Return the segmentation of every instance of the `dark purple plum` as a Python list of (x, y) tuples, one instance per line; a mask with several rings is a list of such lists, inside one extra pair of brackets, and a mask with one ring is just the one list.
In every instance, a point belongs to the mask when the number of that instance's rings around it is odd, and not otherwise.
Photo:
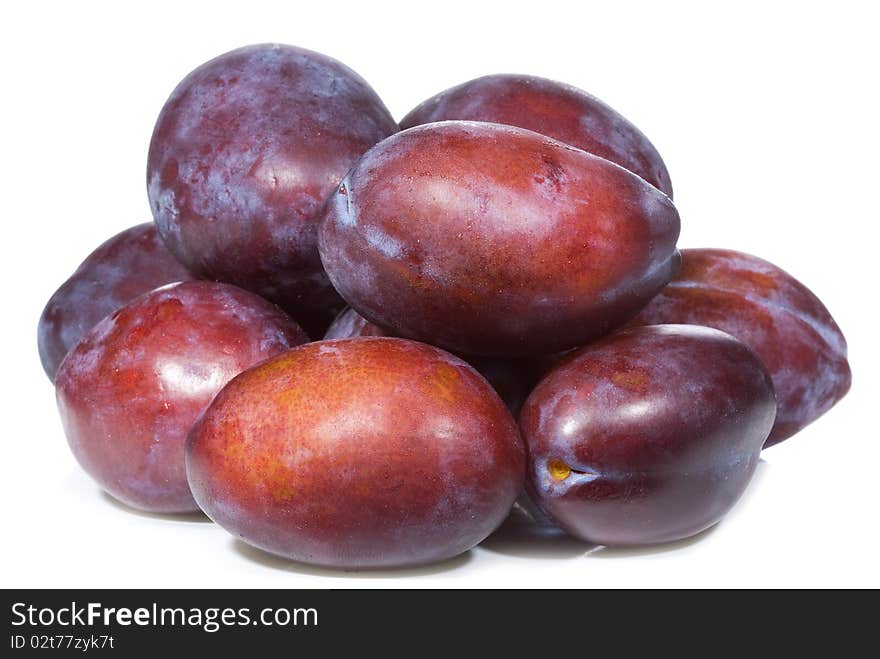
[(761, 358), (772, 376), (778, 403), (775, 425), (765, 445), (771, 446), (791, 436), (826, 412), (849, 391), (851, 383), (851, 373), (847, 358), (847, 345), (843, 334), (822, 302), (805, 286), (783, 270), (759, 258), (730, 250), (710, 249), (682, 249), (682, 266), (679, 275), (630, 322), (632, 326), (678, 323), (708, 326), (727, 332), (750, 346)]
[(395, 567), (444, 560), (470, 549), (490, 534), (507, 515), (524, 482), (525, 454), (515, 423), (496, 393), (474, 369), (453, 355), (427, 345), (395, 338), (370, 337), (314, 342), (289, 351), (241, 374), (224, 388), (193, 428), (186, 446), (187, 470), (193, 493), (203, 510), (222, 527), (256, 547), (299, 562), (345, 568)]
[(659, 153), (645, 135), (634, 125), (602, 101), (571, 85), (532, 76), (512, 74), (500, 74), (478, 78), (444, 91), (425, 101), (409, 113), (401, 122), (402, 128), (446, 120), (463, 120), (492, 122), (520, 127), (540, 133), (607, 159), (635, 173), (671, 197), (672, 189), (669, 174)]
[(399, 335), (442, 346), (458, 354), (510, 357), (552, 353), (581, 345), (606, 333), (635, 315), (677, 273), (679, 215), (668, 197), (636, 175), (604, 159), (527, 130), (496, 124), (448, 121), (416, 127), (390, 137), (366, 153), (350, 171), (329, 202), (319, 236), (320, 255), (330, 278), (342, 297), (366, 319)]
[(47, 375), (54, 381), (59, 364), (73, 346), (100, 320), (136, 297), (164, 284), (193, 279), (192, 275), (178, 262), (164, 246), (152, 222), (132, 227), (114, 236), (95, 249), (81, 264), (70, 278), (62, 284), (49, 300), (40, 318), (38, 326), (38, 345), (41, 362)]
[(323, 55), (291, 46), (268, 44), (242, 48), (217, 57), (193, 71), (176, 87), (160, 113), (150, 144), (147, 175), (149, 199), (156, 224), (170, 250), (192, 271), (205, 278), (233, 283), (276, 302), (311, 332), (342, 305), (323, 272), (315, 243), (321, 208), (351, 165), (369, 148), (398, 129), (380, 98), (361, 77), (344, 65)]
[(775, 417), (776, 404), (770, 375), (757, 355), (747, 345), (719, 330), (689, 325), (661, 325), (620, 331), (571, 354), (542, 380), (527, 399), (519, 419), (529, 456), (527, 491), (544, 512), (573, 537), (603, 545), (638, 545), (667, 542), (691, 536), (716, 523), (738, 500), (751, 479)]
[(99, 322), (71, 351), (59, 367), (56, 382), (58, 406), (71, 449), (85, 471), (108, 493), (130, 506), (150, 512), (173, 513), (199, 510), (187, 484), (184, 461), (184, 441), (193, 423), (227, 381), (244, 369), (308, 340), (298, 325), (279, 309), (258, 296), (230, 285), (199, 281), (169, 285), (141, 296)]

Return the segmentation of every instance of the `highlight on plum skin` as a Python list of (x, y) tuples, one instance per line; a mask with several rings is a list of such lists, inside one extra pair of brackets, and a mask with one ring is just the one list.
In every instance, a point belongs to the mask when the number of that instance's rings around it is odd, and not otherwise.
[(842, 332), (824, 305), (806, 286), (778, 267), (757, 257), (731, 250), (711, 249), (684, 249), (681, 271), (628, 325), (632, 326), (677, 323), (709, 326), (725, 331), (746, 343), (760, 356), (772, 376), (778, 403), (776, 423), (764, 447), (774, 445), (790, 437), (826, 412), (847, 393), (851, 385), (851, 373), (847, 358), (847, 344)]
[(53, 294), (43, 310), (38, 325), (38, 346), (41, 362), (48, 377), (54, 382), (58, 367), (65, 356), (88, 331), (103, 318), (136, 297), (153, 289), (174, 282), (194, 279), (192, 275), (175, 259), (163, 244), (154, 225), (150, 222), (131, 227), (110, 238), (98, 247), (80, 264), (75, 272)]
[(514, 74), (496, 74), (475, 79), (444, 91), (425, 101), (410, 112), (401, 122), (402, 129), (438, 121), (453, 120), (480, 121), (510, 125), (534, 131), (607, 159), (633, 172), (672, 198), (672, 186), (668, 171), (658, 151), (638, 128), (606, 104), (586, 92), (567, 84), (533, 76)]
[(195, 498), (210, 518), (249, 544), (294, 561), (339, 568), (397, 567), (445, 560), (466, 551), (483, 540), (504, 520), (523, 485), (526, 455), (514, 420), (498, 396), (477, 372), (455, 356), (428, 345), (396, 338), (369, 337), (309, 343), (272, 359), (235, 377), (220, 393), (192, 429), (186, 447), (187, 472)]
[[(536, 382), (550, 367), (554, 362), (552, 357), (524, 359), (473, 357), (461, 357), (477, 370), (493, 387), (505, 403), (512, 414), (516, 417), (522, 405)], [(374, 324), (362, 317), (353, 308), (346, 308), (336, 317), (324, 336), (325, 340), (374, 336), (394, 337), (393, 333)]]
[(529, 462), (526, 492), (553, 521), (576, 538), (602, 545), (640, 545), (669, 542), (694, 535), (718, 522), (740, 498), (755, 470), (763, 444), (774, 422), (776, 405), (771, 378), (756, 353), (729, 334), (710, 328), (682, 325), (661, 325), (622, 330), (572, 354), (537, 385), (521, 410), (520, 427), (528, 448)]
[(366, 319), (399, 335), (435, 344), (460, 354), (500, 357), (517, 357), (551, 353), (575, 347), (603, 335), (633, 317), (677, 273), (679, 216), (670, 198), (634, 174), (601, 158), (524, 129), (486, 123), (449, 121), (411, 128), (385, 140), (360, 158), (328, 202), (318, 241), (322, 261), (339, 294)]
[(109, 494), (131, 507), (150, 512), (171, 513), (198, 511), (185, 476), (184, 443), (190, 427), (223, 385), (242, 370), (308, 340), (298, 325), (275, 306), (253, 294), (233, 286), (214, 282), (192, 281), (166, 286), (139, 297), (98, 323), (70, 352), (59, 368), (56, 381), (58, 407), (71, 450), (85, 471)]
[(322, 204), (355, 161), (370, 147), (399, 129), (375, 91), (356, 73), (333, 58), (292, 46), (265, 44), (241, 48), (217, 57), (194, 70), (175, 88), (159, 115), (150, 144), (147, 173), (148, 195), (154, 219), (165, 242), (178, 259), (200, 277), (232, 283), (271, 299), (312, 332), (329, 312), (342, 306), (322, 269), (315, 242)]

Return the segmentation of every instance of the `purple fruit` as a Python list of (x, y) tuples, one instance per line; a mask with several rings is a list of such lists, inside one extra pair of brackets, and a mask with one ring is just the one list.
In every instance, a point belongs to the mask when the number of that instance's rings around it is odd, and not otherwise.
[(150, 146), (147, 177), (149, 198), (155, 221), (171, 252), (199, 276), (236, 284), (278, 303), (306, 327), (318, 324), (340, 301), (323, 272), (316, 248), (317, 226), (324, 201), (359, 156), (376, 143), (398, 129), (379, 97), (360, 76), (339, 62), (317, 53), (285, 45), (256, 45), (226, 53), (197, 68), (178, 85), (160, 112)]
[(172, 513), (198, 510), (187, 483), (184, 464), (184, 442), (192, 424), (227, 381), (246, 368), (308, 340), (297, 324), (265, 299), (233, 286), (210, 282), (184, 282), (146, 293), (99, 322), (71, 351), (58, 369), (56, 392), (62, 420), (71, 449), (83, 468), (111, 495), (133, 507), (152, 512)]
[(468, 122), (443, 122), (413, 128), (390, 137), (369, 151), (348, 174), (329, 202), (319, 238), (321, 257), (335, 288), (364, 318), (401, 336), (436, 344), (460, 354), (509, 357), (551, 353), (582, 345), (627, 321), (664, 287), (677, 271), (679, 215), (668, 197), (634, 174), (606, 160), (527, 130), (495, 124)]
[(54, 381), (59, 364), (73, 346), (100, 320), (138, 296), (160, 286), (177, 281), (189, 280), (194, 277), (166, 250), (152, 222), (129, 228), (106, 241), (90, 254), (67, 281), (53, 294), (43, 311), (38, 326), (38, 346), (42, 365), (49, 378)]
[(295, 561), (344, 568), (402, 566), (448, 559), (469, 549), (484, 539), (503, 521), (523, 484), (525, 456), (517, 428), (507, 409), (485, 380), (463, 361), (434, 347), (402, 339), (373, 337), (315, 342), (290, 351), (239, 375), (222, 390), (191, 432), (186, 449), (187, 472), (196, 500), (214, 521), (252, 545)]
[(708, 249), (688, 249), (682, 251), (681, 273), (630, 322), (632, 326), (678, 323), (708, 326), (727, 332), (747, 344), (759, 355), (771, 374), (778, 401), (776, 421), (765, 447), (773, 445), (791, 436), (826, 412), (849, 391), (851, 380), (845, 338), (823, 303), (805, 286), (783, 270), (759, 258), (730, 250)]
[(755, 471), (763, 444), (773, 424), (776, 407), (771, 378), (756, 353), (732, 336), (711, 328), (682, 325), (664, 325), (623, 330), (571, 354), (539, 383), (526, 401), (519, 419), (529, 456), (527, 491), (532, 498), (560, 527), (579, 539), (603, 545), (636, 545), (666, 542), (691, 536), (716, 523), (739, 499)]

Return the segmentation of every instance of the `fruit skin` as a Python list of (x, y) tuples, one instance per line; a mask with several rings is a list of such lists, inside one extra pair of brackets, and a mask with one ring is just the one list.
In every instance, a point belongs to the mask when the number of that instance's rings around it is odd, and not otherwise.
[(50, 298), (41, 315), (38, 325), (38, 347), (42, 365), (48, 377), (53, 381), (59, 365), (67, 353), (96, 323), (134, 298), (155, 288), (177, 281), (191, 280), (193, 276), (167, 251), (152, 222), (131, 227), (110, 238), (92, 252)]
[(350, 307), (347, 307), (339, 313), (328, 328), (323, 338), (325, 340), (329, 340), (364, 337), (393, 337), (392, 333), (367, 320)]
[[(536, 383), (562, 357), (556, 356), (546, 356), (541, 358), (523, 359), (483, 358), (465, 358), (493, 387), (514, 417), (518, 417), (521, 408)], [(351, 308), (347, 308), (335, 318), (324, 337), (325, 340), (351, 338), (392, 336), (388, 331), (368, 321)], [(525, 492), (522, 492), (514, 504), (508, 518), (519, 524), (534, 524), (550, 528), (552, 524), (531, 501)]]
[[(493, 387), (513, 415), (517, 416), (522, 405), (534, 385), (540, 377), (552, 365), (548, 359), (517, 359), (464, 357)], [(335, 318), (324, 337), (325, 340), (374, 336), (394, 336), (386, 330), (368, 321), (351, 308), (347, 308)]]
[(821, 301), (800, 282), (773, 264), (753, 256), (729, 250), (713, 249), (682, 249), (682, 266), (679, 275), (630, 322), (631, 326), (671, 323), (695, 324), (717, 328), (736, 337), (751, 347), (764, 362), (772, 376), (778, 402), (776, 421), (765, 447), (776, 444), (791, 436), (826, 412), (849, 391), (852, 375), (847, 359), (847, 344), (839, 328)]
[(443, 120), (466, 120), (498, 123), (529, 129), (607, 159), (631, 171), (672, 197), (672, 184), (664, 162), (654, 146), (638, 128), (602, 101), (575, 87), (543, 78), (514, 74), (499, 74), (478, 78), (444, 91), (420, 104), (401, 121), (401, 129)]
[(150, 512), (173, 513), (199, 510), (187, 485), (184, 464), (184, 442), (191, 425), (225, 383), (242, 370), (308, 339), (298, 326), (279, 309), (254, 294), (229, 285), (210, 282), (186, 282), (165, 287), (143, 295), (98, 323), (63, 360), (56, 379), (57, 402), (70, 447), (82, 467), (111, 495), (130, 506)]
[(694, 535), (717, 522), (736, 503), (755, 471), (762, 446), (772, 426), (776, 408), (771, 379), (759, 358), (745, 344), (716, 329), (682, 325), (664, 325), (623, 330), (572, 354), (540, 382), (526, 401), (520, 416), (520, 426), (529, 451), (527, 493), (561, 527), (576, 538), (604, 545), (637, 545), (666, 542)]
[(316, 233), (322, 204), (357, 158), (374, 144), (396, 131), (398, 127), (377, 94), (354, 71), (327, 56), (291, 46), (263, 43), (223, 54), (192, 71), (175, 89), (159, 114), (150, 145), (147, 176), (149, 200), (160, 234), (177, 258), (199, 276), (235, 284), (275, 301), (305, 326), (313, 324), (308, 314), (325, 314), (340, 302), (322, 270), (316, 247)]
[(465, 362), (433, 346), (400, 339), (372, 337), (309, 343), (240, 374), (223, 389), (192, 430), (187, 444), (187, 473), (196, 500), (213, 520), (250, 544), (295, 561), (342, 568), (394, 567), (444, 560), (468, 550), (489, 535), (504, 519), (524, 482), (525, 454), (514, 420), (490, 386)]
[(348, 174), (328, 203), (319, 235), (319, 252), (329, 276), (342, 297), (366, 319), (399, 335), (439, 345), (459, 354), (508, 357), (552, 353), (584, 344), (628, 320), (668, 282), (677, 270), (678, 213), (668, 197), (635, 175), (603, 159), (524, 129), (478, 122), (440, 122), (403, 131), (372, 148)]

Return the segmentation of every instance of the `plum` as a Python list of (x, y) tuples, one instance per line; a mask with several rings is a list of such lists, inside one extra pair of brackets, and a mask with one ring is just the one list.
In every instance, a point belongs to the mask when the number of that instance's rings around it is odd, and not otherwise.
[(267, 44), (242, 48), (217, 57), (190, 73), (175, 89), (159, 114), (150, 145), (147, 176), (150, 206), (163, 239), (180, 261), (201, 277), (233, 283), (276, 302), (304, 326), (317, 325), (341, 304), (323, 272), (315, 244), (322, 204), (357, 158), (371, 146), (397, 130), (397, 125), (376, 93), (363, 79), (346, 66), (326, 56), (291, 46)]
[(575, 87), (548, 79), (516, 74), (500, 74), (478, 78), (444, 91), (420, 104), (401, 121), (401, 129), (446, 120), (474, 120), (511, 125), (535, 131), (607, 159), (631, 171), (672, 197), (672, 186), (666, 166), (656, 149), (639, 129), (602, 101)]
[(54, 381), (59, 364), (69, 351), (96, 323), (134, 298), (155, 288), (172, 282), (188, 280), (194, 278), (171, 254), (164, 246), (153, 223), (145, 223), (127, 229), (109, 239), (92, 252), (50, 298), (43, 311), (38, 324), (38, 348), (43, 367), (50, 380)]
[(772, 376), (778, 403), (775, 425), (765, 445), (771, 446), (791, 436), (826, 412), (849, 391), (852, 375), (847, 360), (847, 344), (839, 328), (821, 301), (805, 286), (783, 270), (757, 257), (729, 250), (711, 249), (688, 249), (682, 251), (682, 267), (679, 275), (630, 323), (634, 326), (673, 323), (693, 324), (714, 327), (735, 336), (751, 347), (762, 359)]
[(679, 216), (670, 198), (634, 174), (602, 158), (524, 129), (487, 123), (450, 121), (415, 127), (392, 136), (367, 152), (347, 175), (329, 201), (319, 235), (319, 252), (331, 281), (347, 303), (368, 320), (400, 336), (438, 345), (460, 354), (509, 357), (551, 353), (581, 345), (613, 329), (633, 316), (677, 273)]
[(440, 561), (465, 552), (488, 536), (505, 518), (524, 482), (525, 452), (513, 418), (490, 386), (467, 363), (435, 347), (397, 338), (371, 337), (314, 342), (284, 353), (235, 377), (221, 392), (193, 428), (186, 445), (186, 465), (192, 492), (204, 511), (221, 526), (256, 547), (299, 562), (342, 568), (392, 567)]
[[(518, 359), (463, 357), (471, 365), (489, 382), (500, 396), (515, 417), (518, 413), (523, 403), (540, 376), (553, 364), (544, 358)], [(350, 307), (339, 314), (327, 330), (324, 340), (373, 336), (394, 336), (390, 332), (368, 321)]]
[(211, 282), (193, 281), (170, 285), (142, 295), (101, 321), (74, 347), (60, 365), (56, 380), (57, 399), (63, 425), (72, 451), (84, 470), (109, 494), (132, 507), (151, 512), (174, 513), (198, 510), (185, 479), (184, 444), (189, 428), (223, 385), (247, 367), (308, 340), (297, 324), (276, 307), (256, 295), (233, 286)]
[(667, 542), (694, 535), (717, 522), (738, 500), (754, 473), (763, 444), (773, 424), (776, 407), (771, 378), (758, 356), (745, 344), (720, 330), (690, 325), (659, 325), (622, 330), (570, 355), (537, 385), (522, 408), (520, 426), (530, 455), (526, 488), (533, 500), (562, 528), (579, 539), (604, 545), (636, 545)]

